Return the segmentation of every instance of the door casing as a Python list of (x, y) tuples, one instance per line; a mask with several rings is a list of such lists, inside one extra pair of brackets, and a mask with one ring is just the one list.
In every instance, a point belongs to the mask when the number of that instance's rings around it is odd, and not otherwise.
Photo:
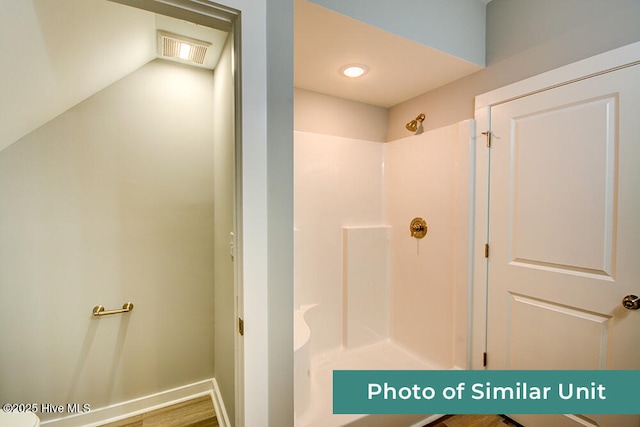
[(487, 348), (487, 320), (488, 262), (485, 256), (485, 245), (488, 241), (489, 208), (488, 204), (490, 160), (489, 149), (485, 143), (487, 135), (482, 132), (490, 132), (491, 107), (526, 96), (555, 88), (619, 69), (640, 64), (640, 41), (527, 79), (478, 96), (475, 100), (476, 140), (477, 144), (475, 171), (475, 215), (473, 269), (472, 316), (471, 345), (471, 369), (485, 369), (485, 360)]

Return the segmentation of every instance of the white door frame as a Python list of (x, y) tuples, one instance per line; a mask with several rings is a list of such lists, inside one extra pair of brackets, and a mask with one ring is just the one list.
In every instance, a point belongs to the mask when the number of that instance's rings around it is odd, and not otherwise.
[(491, 107), (525, 96), (544, 91), (630, 66), (640, 64), (640, 41), (626, 46), (585, 59), (489, 92), (475, 97), (476, 139), (478, 143), (476, 153), (475, 178), (475, 224), (473, 270), (472, 318), (471, 369), (485, 369), (483, 361), (486, 353), (487, 315), (488, 264), (485, 255), (485, 245), (488, 241), (489, 208), (488, 204), (489, 184), (490, 148), (484, 148), (487, 136), (481, 133), (490, 131)]

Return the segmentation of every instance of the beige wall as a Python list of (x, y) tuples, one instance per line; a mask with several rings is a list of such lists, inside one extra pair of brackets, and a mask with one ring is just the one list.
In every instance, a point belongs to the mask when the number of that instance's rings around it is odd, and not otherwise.
[(215, 196), (214, 213), (215, 237), (215, 376), (230, 420), (235, 426), (235, 353), (235, 293), (234, 286), (235, 260), (230, 253), (230, 232), (234, 232), (235, 198), (235, 173), (234, 104), (234, 83), (232, 71), (232, 36), (228, 38), (214, 73), (214, 92), (213, 96), (215, 116), (213, 117), (214, 133), (214, 152), (215, 166), (213, 183)]
[(422, 111), (427, 117), (424, 123), (425, 130), (435, 129), (473, 117), (475, 96), (534, 75), (640, 40), (640, 3), (636, 0), (539, 0), (492, 0), (487, 7), (487, 65), (486, 69), (397, 105), (389, 109), (388, 141), (408, 136), (404, 125)]
[(375, 142), (384, 142), (386, 137), (388, 113), (386, 108), (374, 106), (297, 88), (294, 92), (294, 130), (296, 131), (358, 139)]
[[(9, 402), (89, 403), (93, 409), (212, 377), (214, 373), (214, 257), (213, 126), (213, 73), (156, 60), (82, 102), (0, 152), (0, 342), (0, 401)], [(130, 314), (93, 319), (90, 312), (95, 304), (117, 309), (127, 300), (136, 305)]]

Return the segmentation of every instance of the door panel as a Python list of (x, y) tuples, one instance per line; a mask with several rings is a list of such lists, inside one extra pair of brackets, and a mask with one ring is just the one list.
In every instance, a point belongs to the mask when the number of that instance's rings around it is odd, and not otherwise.
[[(541, 92), (491, 107), (491, 129), (493, 141), (490, 154), (489, 241), (491, 252), (488, 262), (487, 347), (489, 369), (640, 369), (640, 311), (625, 310), (620, 303), (626, 294), (640, 295), (640, 162), (640, 126), (637, 114), (640, 109), (640, 66), (636, 65)], [(640, 426), (640, 416), (611, 417), (602, 416), (574, 415), (570, 416), (528, 416), (519, 418), (527, 427), (553, 425), (579, 425)]]
[[(548, 370), (567, 369), (607, 369), (607, 352), (611, 322), (611, 316), (594, 313), (577, 308), (511, 293), (508, 307), (510, 323), (507, 340), (506, 369), (544, 369)], [(549, 346), (550, 333), (553, 339), (563, 345)], [(545, 357), (540, 357), (538, 352), (541, 348), (545, 349)]]
[[(512, 225), (510, 232), (511, 250), (510, 259), (524, 266), (547, 266), (569, 274), (575, 271), (593, 272), (607, 277), (611, 276), (614, 197), (615, 192), (616, 114), (616, 97), (608, 96), (603, 99), (587, 99), (574, 104), (557, 106), (551, 110), (536, 111), (511, 118), (512, 172), (509, 178), (513, 193), (510, 205)], [(520, 109), (528, 110), (530, 100), (520, 102)]]

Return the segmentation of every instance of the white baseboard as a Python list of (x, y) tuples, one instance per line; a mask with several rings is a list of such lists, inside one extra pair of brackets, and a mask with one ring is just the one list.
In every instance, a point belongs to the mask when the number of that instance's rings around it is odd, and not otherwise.
[(223, 427), (230, 427), (229, 419), (224, 406), (216, 380), (212, 378), (207, 380), (168, 390), (102, 408), (93, 409), (89, 412), (40, 422), (43, 427), (93, 427), (120, 420), (206, 395), (211, 395), (219, 425)]
[(214, 389), (213, 388), (212, 398), (214, 406), (215, 411), (217, 416), (217, 420), (220, 427), (229, 427), (231, 426), (225, 406), (216, 380), (213, 377), (212, 381)]

